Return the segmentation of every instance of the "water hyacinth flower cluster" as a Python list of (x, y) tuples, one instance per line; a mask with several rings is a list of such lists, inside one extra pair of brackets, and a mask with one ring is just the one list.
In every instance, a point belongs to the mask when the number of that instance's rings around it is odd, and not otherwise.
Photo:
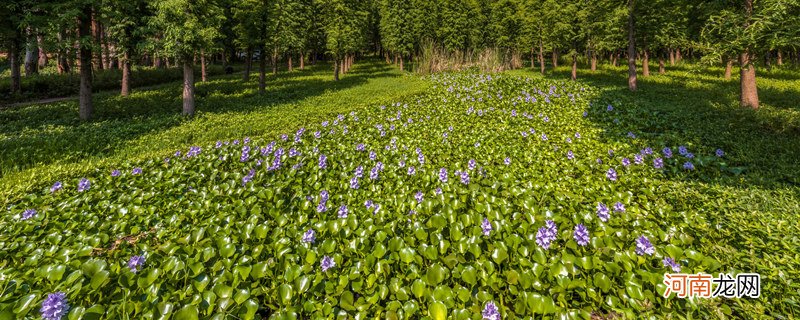
[(145, 262), (145, 260), (144, 256), (140, 255), (135, 255), (137, 256), (133, 256), (127, 261), (127, 266), (131, 272), (136, 273), (141, 269)]
[(59, 320), (66, 316), (69, 310), (70, 310), (70, 306), (67, 301), (66, 294), (63, 292), (57, 292), (55, 293), (48, 294), (46, 299), (42, 303), (40, 311), (43, 319), (48, 320)]
[(550, 248), (551, 243), (557, 239), (557, 227), (554, 221), (550, 220), (545, 221), (545, 226), (540, 227), (537, 231), (535, 239), (536, 243), (541, 247), (546, 250)]

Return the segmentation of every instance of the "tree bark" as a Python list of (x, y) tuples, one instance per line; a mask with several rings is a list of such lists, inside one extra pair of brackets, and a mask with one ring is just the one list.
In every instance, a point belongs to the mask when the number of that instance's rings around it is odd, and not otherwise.
[(278, 74), (277, 73), (278, 64), (277, 66), (278, 59), (278, 53), (277, 48), (275, 48), (272, 55), (272, 74), (274, 75)]
[(530, 54), (531, 54), (530, 58), (531, 68), (533, 70), (535, 70), (536, 66), (535, 65), (535, 51), (533, 47), (531, 47)]
[(300, 64), (299, 66), (300, 70), (304, 70), (305, 62), (305, 52), (301, 52), (300, 57)]
[(288, 57), (288, 70), (289, 72), (293, 71), (293, 63), (292, 56), (291, 53)]
[[(753, 64), (749, 47), (740, 54), (740, 106), (748, 108), (757, 109), (759, 108), (759, 103), (757, 91), (756, 74), (755, 66)], [(744, 0), (744, 6), (746, 19), (744, 25), (745, 29), (749, 27), (752, 14), (753, 4), (753, 0)]]
[(39, 55), (39, 48), (35, 33), (29, 26), (26, 30), (26, 51), (24, 63), (25, 74), (27, 78), (27, 76), (31, 76), (39, 73), (39, 66), (38, 61)]
[(42, 35), (37, 35), (38, 53), (39, 51), (38, 61), (38, 65), (39, 69), (45, 68), (48, 64), (48, 57), (46, 52), (44, 49), (44, 39)]
[(650, 76), (649, 63), (649, 54), (647, 49), (644, 49), (643, 52), (642, 59), (642, 63), (643, 77), (648, 77)]
[(670, 66), (674, 66), (675, 64), (675, 53), (674, 49), (669, 49), (669, 52)]
[(80, 70), (79, 114), (81, 120), (87, 120), (91, 119), (93, 111), (92, 98), (92, 61), (93, 57), (91, 45), (86, 43), (85, 39), (92, 37), (92, 7), (88, 5), (84, 7), (83, 12), (79, 19), (79, 35), (85, 44), (81, 45), (79, 50)]
[(778, 50), (777, 53), (776, 62), (778, 66), (782, 66), (783, 64), (783, 55), (781, 50)]
[(201, 64), (201, 81), (206, 83), (207, 79), (207, 61), (206, 56), (204, 50), (201, 50), (200, 56)]
[(659, 64), (659, 73), (660, 75), (664, 75), (665, 73), (665, 68), (664, 53), (662, 52), (658, 54)]
[(339, 81), (339, 59), (335, 57), (334, 60), (334, 79), (335, 81)]
[[(259, 94), (263, 94), (265, 93), (266, 81), (266, 60), (263, 54), (259, 60)], [(261, 52), (265, 52), (265, 48), (262, 48)]]
[(21, 91), (21, 75), (20, 60), (19, 56), (20, 52), (20, 41), (17, 36), (10, 40), (10, 46), (8, 55), (8, 59), (10, 64), (11, 74), (11, 94), (17, 93)]
[[(252, 61), (253, 51), (252, 47), (248, 47), (246, 50), (245, 67), (243, 78), (243, 82), (247, 82), (250, 80), (250, 76), (252, 65)], [(263, 56), (262, 58), (259, 60), (263, 60)]]
[(123, 55), (122, 61), (120, 61), (122, 72), (121, 89), (120, 96), (128, 96), (130, 93), (130, 82), (131, 72), (130, 55), (128, 51), (126, 50)]
[(572, 57), (572, 67), (571, 78), (574, 82), (577, 78), (577, 54), (573, 54)]
[(726, 80), (730, 80), (731, 78), (732, 72), (732, 68), (733, 60), (729, 58), (725, 57), (722, 59), (724, 60), (726, 65), (724, 75), (724, 79)]
[(552, 61), (553, 67), (554, 69), (558, 67), (558, 52), (556, 48), (554, 48), (552, 52)]
[(540, 39), (539, 44), (539, 49), (538, 56), (540, 71), (541, 74), (544, 74), (545, 72), (544, 50), (543, 46), (543, 43)]
[(771, 68), (771, 53), (770, 51), (766, 51), (764, 56), (765, 66), (769, 71)]
[(183, 103), (182, 114), (188, 116), (193, 116), (195, 113), (195, 88), (194, 71), (192, 63), (192, 59), (189, 57), (184, 57), (183, 66), (184, 81), (183, 82)]
[(592, 50), (590, 60), (591, 58), (591, 64), (590, 68), (592, 72), (595, 72), (597, 68), (597, 56), (596, 51)]
[(676, 51), (675, 56), (676, 62), (678, 62), (679, 63), (682, 59), (681, 51), (680, 48), (676, 48), (675, 53)]
[[(96, 9), (93, 9), (91, 17), (91, 31), (94, 42), (94, 44), (101, 44), (101, 28), (99, 23), (97, 19), (97, 15), (99, 14)], [(97, 49), (95, 53), (94, 51), (93, 59), (92, 63), (97, 70), (103, 70), (102, 55), (102, 51)]]
[(628, 83), (630, 91), (634, 91), (637, 89), (636, 66), (636, 52), (635, 48), (634, 27), (634, 0), (628, 0), (628, 68)]
[(404, 59), (402, 55), (400, 55), (399, 60), (400, 66), (400, 70), (403, 71), (404, 71)]

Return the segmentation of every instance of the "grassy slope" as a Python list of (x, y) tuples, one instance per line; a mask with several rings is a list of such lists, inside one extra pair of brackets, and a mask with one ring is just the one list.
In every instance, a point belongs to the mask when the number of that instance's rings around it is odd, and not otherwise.
[[(668, 68), (668, 74), (644, 78), (639, 75), (639, 90), (633, 93), (627, 90), (627, 69), (605, 67), (595, 72), (579, 72), (579, 80), (602, 89), (597, 104), (623, 106), (622, 122), (616, 126), (595, 122), (598, 129), (603, 130), (605, 139), (613, 143), (627, 143), (626, 132), (632, 131), (641, 145), (689, 145), (690, 149), (713, 150), (720, 148), (726, 151), (727, 165), (744, 174), (734, 175), (726, 174), (707, 181), (691, 180), (666, 181), (670, 187), (658, 191), (679, 210), (684, 210), (691, 224), (702, 230), (707, 230), (707, 236), (698, 240), (706, 252), (723, 263), (725, 271), (758, 272), (765, 278), (782, 280), (762, 282), (762, 291), (783, 292), (785, 299), (776, 301), (754, 300), (724, 301), (731, 304), (740, 304), (746, 313), (754, 316), (768, 311), (797, 316), (800, 273), (800, 226), (797, 222), (797, 215), (800, 211), (800, 107), (800, 72), (788, 70), (759, 71), (758, 85), (762, 105), (759, 111), (745, 110), (738, 106), (738, 77), (725, 81), (720, 68), (702, 68), (691, 64)], [(569, 68), (561, 68), (545, 76), (563, 79), (569, 77)], [(513, 71), (519, 75), (542, 76), (530, 71)]]
[(416, 77), (403, 75), (398, 71), (381, 63), (359, 64), (339, 82), (334, 82), (328, 65), (320, 65), (307, 70), (268, 76), (266, 95), (260, 96), (257, 92), (257, 76), (247, 83), (242, 82), (239, 75), (220, 78), (206, 83), (198, 83), (198, 115), (190, 121), (180, 116), (180, 84), (174, 83), (151, 90), (134, 92), (130, 97), (122, 98), (110, 93), (97, 94), (94, 101), (97, 119), (89, 123), (80, 123), (77, 118), (77, 101), (69, 101), (4, 110), (0, 110), (0, 151), (0, 194), (19, 195), (22, 191), (51, 184), (55, 180), (97, 169), (103, 170), (122, 159), (142, 159), (168, 155), (178, 149), (232, 137), (271, 135), (283, 133), (302, 124), (359, 108), (365, 105), (393, 101), (421, 92), (429, 84)]

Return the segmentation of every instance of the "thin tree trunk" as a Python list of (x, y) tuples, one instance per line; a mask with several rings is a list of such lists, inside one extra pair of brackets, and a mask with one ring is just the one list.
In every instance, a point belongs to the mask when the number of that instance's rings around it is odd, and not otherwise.
[(204, 50), (201, 50), (200, 58), (201, 62), (201, 81), (206, 83), (207, 79), (207, 61), (206, 56)]
[(334, 79), (335, 81), (339, 81), (339, 59), (335, 57), (334, 60)]
[(592, 50), (591, 55), (591, 64), (590, 68), (592, 72), (595, 72), (597, 68), (597, 56), (596, 51)]
[(545, 73), (545, 69), (544, 52), (543, 43), (540, 39), (539, 44), (539, 49), (538, 56), (540, 68), (540, 73), (543, 74)]
[(288, 57), (288, 70), (289, 72), (293, 71), (293, 63), (292, 56), (291, 53)]
[(8, 57), (10, 65), (11, 73), (11, 93), (17, 93), (21, 91), (21, 71), (19, 53), (20, 55), (20, 42), (18, 37), (10, 39), (10, 47)]
[(189, 57), (184, 57), (183, 68), (184, 79), (183, 84), (183, 103), (182, 114), (188, 116), (193, 116), (195, 113), (195, 88), (194, 71), (192, 63), (192, 59)]
[(724, 60), (726, 65), (724, 74), (724, 78), (725, 80), (729, 80), (731, 79), (732, 71), (733, 60), (729, 58), (725, 57), (722, 59)]
[(636, 52), (635, 48), (634, 27), (634, 0), (628, 0), (628, 69), (628, 83), (630, 91), (634, 91), (637, 89), (636, 66)]
[[(263, 94), (265, 93), (266, 81), (266, 60), (263, 54), (259, 60), (259, 94)], [(265, 52), (265, 48), (262, 48), (261, 52)]]
[[(740, 106), (754, 109), (759, 109), (759, 103), (757, 91), (756, 74), (755, 66), (753, 64), (749, 49), (745, 49), (740, 56)], [(746, 18), (744, 26), (745, 29), (749, 27), (753, 6), (753, 0), (744, 0), (744, 6)]]
[(404, 71), (404, 59), (402, 55), (400, 55), (399, 60), (400, 66), (400, 70), (403, 71)]
[(552, 52), (552, 61), (553, 67), (554, 69), (558, 67), (558, 52), (556, 48), (554, 48)]
[(770, 51), (766, 51), (765, 55), (764, 56), (765, 66), (769, 71), (771, 68), (771, 53)]
[(649, 63), (649, 54), (646, 48), (645, 50), (644, 48), (642, 57), (642, 63), (643, 77), (648, 77), (650, 76)]
[[(244, 72), (243, 79), (244, 82), (248, 82), (250, 80), (250, 76), (252, 65), (252, 61), (253, 51), (252, 47), (248, 47), (246, 51), (246, 57), (245, 68)], [(259, 60), (263, 60), (263, 57)]]
[(664, 75), (665, 73), (665, 66), (664, 55), (663, 51), (658, 54), (659, 64), (659, 73), (660, 75)]
[(783, 64), (783, 55), (781, 50), (778, 50), (777, 53), (776, 62), (778, 66), (782, 66)]
[[(97, 19), (97, 15), (99, 14), (96, 9), (92, 11), (91, 22), (91, 31), (94, 42), (94, 44), (101, 44), (101, 28), (99, 23)], [(102, 55), (102, 51), (97, 49), (95, 53), (94, 51), (93, 59), (92, 63), (97, 70), (103, 70)]]
[(278, 64), (277, 66), (278, 59), (278, 52), (276, 47), (273, 52), (272, 59), (272, 74), (274, 75), (278, 74), (277, 73)]
[(37, 35), (37, 42), (39, 55), (38, 58), (38, 65), (39, 69), (45, 68), (48, 64), (48, 58), (47, 54), (44, 49), (44, 39), (42, 35)]
[[(87, 120), (91, 119), (93, 111), (92, 98), (92, 49), (90, 44), (85, 44), (80, 46), (80, 81), (79, 104), (79, 115), (81, 120)], [(83, 43), (88, 38), (92, 38), (92, 7), (87, 5), (83, 8), (83, 13), (79, 19), (79, 36)]]
[(121, 89), (120, 96), (128, 96), (130, 93), (130, 82), (131, 72), (130, 55), (127, 49), (123, 55), (122, 61), (120, 62), (122, 71)]
[(670, 66), (674, 66), (675, 64), (675, 50), (673, 49), (669, 49), (669, 52)]
[(679, 63), (682, 59), (681, 50), (680, 48), (676, 48), (676, 55), (675, 53), (676, 62), (678, 62)]
[(103, 55), (102, 53), (104, 68), (109, 69), (115, 68), (113, 61), (114, 60), (111, 56), (111, 50), (110, 45), (108, 42), (107, 35), (104, 28), (101, 31), (102, 41), (102, 45)]
[(531, 57), (530, 55), (531, 69), (534, 70), (535, 70), (536, 66), (535, 65), (535, 51), (533, 47), (532, 46), (530, 51)]
[(572, 67), (571, 78), (574, 82), (577, 78), (577, 54), (573, 54), (572, 57)]
[(305, 52), (301, 52), (300, 57), (300, 67), (299, 65), (300, 70), (304, 70), (305, 62)]
[(38, 62), (39, 54), (39, 48), (34, 30), (33, 32), (29, 26), (26, 30), (26, 51), (24, 63), (25, 74), (27, 78), (27, 76), (31, 76), (39, 73), (39, 66)]

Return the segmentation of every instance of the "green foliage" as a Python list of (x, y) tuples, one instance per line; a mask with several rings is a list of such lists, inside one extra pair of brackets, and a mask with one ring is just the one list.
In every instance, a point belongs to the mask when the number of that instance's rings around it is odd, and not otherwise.
[(161, 47), (167, 55), (178, 58), (184, 61), (191, 59), (203, 49), (211, 48), (214, 44), (216, 39), (220, 36), (219, 27), (224, 18), (222, 10), (213, 0), (166, 0), (164, 1), (156, 1), (151, 3), (156, 13), (151, 22), (153, 28), (163, 32), (163, 37), (160, 42)]

